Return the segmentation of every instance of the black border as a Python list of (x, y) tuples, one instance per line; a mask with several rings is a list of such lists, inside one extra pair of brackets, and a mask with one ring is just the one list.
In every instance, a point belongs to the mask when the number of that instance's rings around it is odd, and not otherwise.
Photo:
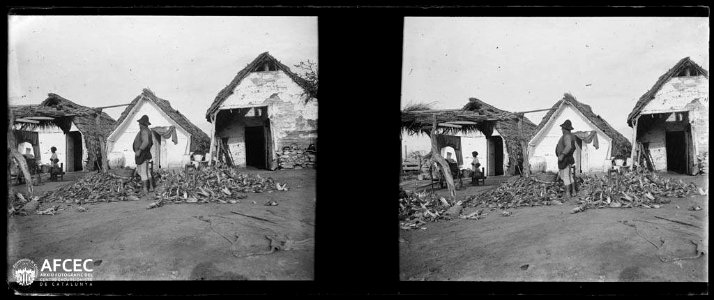
[[(301, 4), (286, 3), (281, 7), (265, 8), (266, 3), (242, 4), (203, 1), (201, 5), (214, 5), (214, 7), (179, 6), (171, 3), (149, 4), (130, 2), (119, 5), (96, 7), (96, 3), (76, 3), (59, 8), (56, 4), (23, 2), (24, 7), (7, 11), (13, 14), (109, 15), (267, 15), (318, 16), (319, 36), (319, 59), (321, 78), (319, 113), (319, 158), (317, 184), (315, 280), (302, 282), (274, 281), (218, 282), (214, 281), (132, 282), (93, 282), (92, 287), (54, 289), (50, 290), (34, 289), (34, 292), (69, 293), (104, 295), (175, 295), (190, 294), (209, 295), (242, 294), (468, 294), (491, 295), (526, 294), (646, 294), (708, 294), (708, 283), (645, 283), (459, 282), (399, 282), (398, 224), (397, 215), (398, 180), (399, 134), (403, 24), (404, 16), (686, 16), (709, 17), (708, 1), (690, 2), (688, 7), (677, 6), (637, 7), (632, 5), (646, 5), (646, 1), (632, 1), (626, 6), (615, 7), (589, 2), (579, 2), (577, 7), (534, 7), (524, 3), (481, 2), (479, 8), (449, 1), (435, 1), (420, 7), (404, 7), (405, 2), (387, 4), (377, 1), (354, 1), (337, 5), (323, 1), (305, 1)], [(83, 5), (95, 6), (91, 8), (76, 7)], [(15, 294), (9, 285), (8, 294)], [(54, 4), (50, 9), (40, 7)], [(461, 4), (459, 8), (448, 4)]]

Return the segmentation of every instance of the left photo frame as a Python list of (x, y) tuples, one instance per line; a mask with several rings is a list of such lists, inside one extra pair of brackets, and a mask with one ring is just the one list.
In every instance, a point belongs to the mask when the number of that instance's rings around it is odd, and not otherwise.
[(164, 16), (45, 16), (9, 14), (8, 19), (8, 229), (8, 284), (18, 290), (33, 291), (33, 287), (91, 286), (93, 281), (314, 280), (314, 269), (318, 100), (318, 17)]

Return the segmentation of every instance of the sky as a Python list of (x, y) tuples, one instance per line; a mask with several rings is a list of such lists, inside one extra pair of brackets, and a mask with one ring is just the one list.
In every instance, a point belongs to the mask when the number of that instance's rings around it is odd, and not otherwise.
[[(473, 96), (501, 109), (512, 111), (523, 111), (549, 108), (567, 92), (573, 94), (577, 100), (591, 106), (593, 110), (629, 139), (633, 135), (625, 120), (640, 97), (656, 83), (657, 79), (685, 56), (709, 71), (709, 18), (653, 18), (602, 18), (598, 17), (564, 18), (521, 17), (515, 18), (405, 18), (402, 85), (402, 106), (412, 103), (433, 103), (434, 108), (461, 108)], [(545, 113), (530, 113), (525, 116), (538, 125)]]
[[(9, 105), (38, 104), (47, 98), (47, 93), (54, 93), (81, 105), (95, 107), (129, 103), (147, 87), (159, 97), (170, 101), (172, 106), (205, 132), (210, 133), (210, 125), (205, 118), (206, 111), (220, 90), (226, 86), (236, 74), (260, 54), (267, 51), (294, 71), (294, 65), (306, 60), (318, 61), (317, 17), (215, 17), (155, 16), (9, 16), (8, 97)], [(105, 109), (112, 118), (118, 119), (125, 107)]]

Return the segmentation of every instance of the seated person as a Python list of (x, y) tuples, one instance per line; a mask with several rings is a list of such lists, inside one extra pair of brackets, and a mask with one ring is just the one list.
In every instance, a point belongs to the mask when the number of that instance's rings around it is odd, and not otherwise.
[(58, 164), (59, 160), (56, 152), (57, 150), (57, 148), (53, 146), (52, 145), (51, 150), (52, 155), (50, 159), (52, 169), (53, 168), (58, 168), (59, 166)]
[(472, 168), (472, 184), (475, 185), (477, 184), (476, 179), (476, 178), (480, 178), (484, 176), (482, 175), (480, 167), (481, 165), (478, 158), (478, 152), (473, 150), (472, 155), (472, 164), (471, 162)]
[(480, 165), (481, 165), (477, 156), (478, 156), (478, 152), (477, 151), (473, 151), (472, 154), (472, 170), (475, 172), (479, 172), (480, 170)]

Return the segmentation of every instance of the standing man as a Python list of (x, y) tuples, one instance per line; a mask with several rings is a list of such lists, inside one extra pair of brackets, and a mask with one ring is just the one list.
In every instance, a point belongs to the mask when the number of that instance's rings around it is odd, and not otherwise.
[(563, 124), (560, 125), (562, 130), (562, 136), (558, 142), (555, 150), (558, 160), (559, 175), (565, 186), (565, 194), (568, 199), (576, 195), (574, 187), (574, 180), (573, 175), (571, 172), (571, 167), (575, 162), (573, 154), (576, 148), (575, 143), (575, 138), (571, 132), (573, 128), (570, 120), (566, 120)]
[(151, 131), (147, 126), (151, 124), (147, 115), (143, 115), (138, 121), (140, 130), (137, 134), (133, 143), (133, 149), (135, 153), (135, 162), (137, 166), (137, 171), (141, 178), (143, 185), (143, 192), (145, 196), (155, 188), (151, 185), (152, 179), (152, 174), (148, 167), (148, 163), (152, 156), (150, 152), (153, 142)]

